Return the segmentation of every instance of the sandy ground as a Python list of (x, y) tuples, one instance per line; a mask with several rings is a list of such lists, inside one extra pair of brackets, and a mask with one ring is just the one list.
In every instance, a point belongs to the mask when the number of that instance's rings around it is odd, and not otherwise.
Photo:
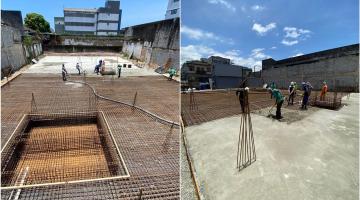
[(117, 71), (117, 64), (131, 64), (132, 66), (131, 68), (125, 67), (127, 68), (122, 68), (121, 72), (121, 76), (139, 76), (160, 75), (153, 70), (155, 69), (145, 68), (141, 68), (135, 65), (128, 60), (122, 58), (118, 56), (101, 56), (97, 55), (91, 56), (74, 56), (48, 55), (43, 58), (39, 60), (39, 62), (33, 65), (23, 73), (52, 73), (61, 74), (61, 67), (63, 63), (64, 63), (68, 73), (73, 74), (78, 74), (76, 67), (76, 63), (79, 63), (82, 68), (82, 71), (86, 71), (86, 76), (102, 76), (94, 73), (95, 66), (100, 60), (105, 60), (105, 66), (107, 72), (110, 68)]
[(300, 199), (322, 199), (326, 200), (359, 199), (359, 131), (359, 94), (352, 94), (348, 100), (345, 96), (342, 100), (346, 105), (337, 111), (322, 109), (312, 113), (297, 122), (285, 123), (256, 114), (252, 115), (257, 161), (240, 172), (236, 168), (237, 139), (239, 131), (239, 116), (225, 118), (185, 128), (185, 133), (188, 141), (188, 147), (194, 163), (202, 195), (207, 199), (275, 199), (279, 200)]

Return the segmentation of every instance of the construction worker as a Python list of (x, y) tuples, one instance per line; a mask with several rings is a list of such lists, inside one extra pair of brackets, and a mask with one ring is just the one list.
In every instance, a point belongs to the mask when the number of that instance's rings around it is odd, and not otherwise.
[(324, 81), (323, 84), (320, 96), (320, 101), (324, 101), (325, 99), (325, 98), (328, 88), (326, 81)]
[(297, 93), (298, 86), (296, 82), (294, 82), (294, 97), (296, 97), (296, 93)]
[(76, 68), (78, 71), (79, 76), (81, 73), (80, 66), (78, 62), (76, 65)]
[(313, 87), (310, 82), (307, 82), (306, 85), (308, 86), (309, 92), (309, 97), (310, 97)]
[(275, 99), (275, 104), (273, 106), (277, 105), (275, 106), (277, 107), (276, 114), (276, 119), (280, 119), (282, 118), (281, 113), (281, 108), (284, 101), (284, 97), (283, 96), (279, 90), (275, 88), (276, 89), (272, 89), (271, 87), (268, 89), (269, 91)]
[(67, 75), (68, 73), (66, 69), (64, 64), (62, 64), (62, 75), (63, 81), (67, 81)]
[(236, 91), (236, 95), (237, 95), (239, 99), (240, 105), (242, 112), (243, 114), (245, 111), (245, 94), (248, 92), (249, 88), (247, 87), (243, 88), (242, 88)]
[(117, 69), (118, 67), (118, 78), (120, 78), (121, 74), (121, 68), (122, 68), (121, 64), (118, 64)]
[(308, 85), (304, 82), (302, 82), (302, 88), (304, 92), (303, 95), (302, 107), (301, 108), (303, 109), (307, 109), (308, 100), (310, 95), (310, 89), (309, 85)]
[(176, 70), (174, 68), (170, 68), (168, 72), (169, 74), (169, 79), (167, 80), (172, 80), (172, 77), (176, 74)]
[(288, 89), (289, 94), (288, 103), (289, 106), (290, 102), (291, 101), (292, 106), (294, 101), (295, 89), (294, 82), (291, 82)]
[(99, 73), (102, 62), (102, 59), (101, 61), (100, 59), (99, 64), (96, 65), (95, 68), (94, 72), (98, 75)]
[[(271, 90), (276, 89), (276, 85), (275, 82), (272, 82), (270, 85), (270, 88), (273, 89)], [(271, 94), (271, 100), (273, 96), (271, 92), (270, 96)]]

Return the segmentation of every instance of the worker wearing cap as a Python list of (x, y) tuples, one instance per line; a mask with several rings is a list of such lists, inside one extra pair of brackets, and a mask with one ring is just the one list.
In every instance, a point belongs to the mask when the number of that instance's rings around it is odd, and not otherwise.
[(281, 113), (281, 108), (284, 101), (284, 98), (280, 91), (278, 89), (274, 89), (270, 88), (268, 89), (269, 91), (275, 99), (275, 104), (273, 106), (277, 105), (276, 115), (276, 119), (280, 119), (282, 118)]
[(295, 89), (294, 82), (291, 82), (288, 89), (289, 94), (288, 105), (290, 104), (290, 100), (291, 102), (292, 106), (294, 101)]
[(326, 81), (324, 81), (323, 84), (320, 96), (320, 101), (324, 101), (325, 99), (325, 98), (328, 88)]

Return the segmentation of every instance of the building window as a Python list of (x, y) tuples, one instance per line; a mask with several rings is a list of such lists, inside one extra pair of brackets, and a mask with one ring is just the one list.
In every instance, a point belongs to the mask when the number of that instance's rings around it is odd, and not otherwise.
[(179, 2), (179, 0), (173, 0), (174, 3)]
[(109, 23), (107, 23), (107, 26), (109, 26)]
[(193, 66), (189, 66), (189, 71), (194, 71), (194, 70)]
[(170, 13), (172, 15), (177, 14), (177, 9), (173, 9), (175, 10), (171, 10)]

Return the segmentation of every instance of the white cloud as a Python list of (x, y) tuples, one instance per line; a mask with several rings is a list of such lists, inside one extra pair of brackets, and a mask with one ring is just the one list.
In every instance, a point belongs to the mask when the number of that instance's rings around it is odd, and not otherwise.
[(283, 31), (285, 32), (284, 38), (283, 39), (281, 43), (288, 46), (291, 46), (295, 44), (299, 43), (299, 40), (306, 40), (306, 38), (310, 37), (310, 35), (311, 31), (306, 29), (299, 29), (295, 27), (284, 27)]
[(308, 37), (308, 36), (311, 32), (310, 30), (302, 29), (298, 29), (295, 27), (284, 27), (285, 37), (288, 38), (295, 38), (295, 39), (299, 37), (299, 36), (303, 36)]
[(276, 28), (276, 23), (273, 22), (267, 25), (263, 26), (261, 24), (255, 23), (253, 25), (252, 30), (256, 31), (259, 35), (263, 36), (266, 35), (267, 32), (275, 28)]
[(213, 55), (231, 59), (231, 61), (235, 64), (248, 67), (252, 67), (256, 65), (261, 66), (262, 64), (262, 60), (271, 57), (262, 52), (266, 49), (261, 48), (257, 48), (252, 50), (250, 55), (248, 57), (244, 57), (240, 55), (240, 51), (238, 50), (231, 50), (223, 52), (220, 52), (213, 49), (209, 47), (202, 45), (187, 45), (189, 46), (185, 46), (181, 47), (181, 63), (183, 63), (190, 60), (198, 60), (201, 58), (206, 58)]
[(232, 39), (224, 38), (221, 37), (211, 32), (208, 32), (200, 29), (192, 28), (185, 26), (181, 26), (180, 33), (191, 39), (198, 40), (213, 40), (218, 41), (223, 43), (234, 44), (234, 42)]
[(261, 11), (265, 9), (265, 7), (260, 5), (254, 5), (250, 8), (254, 11)]
[(291, 46), (297, 44), (298, 42), (298, 40), (291, 40), (283, 39), (281, 43), (287, 46)]
[(276, 48), (278, 47), (274, 46), (269, 49), (278, 49)]
[(269, 58), (269, 56), (264, 54), (263, 51), (266, 49), (262, 48), (255, 48), (257, 49), (253, 49), (251, 54), (251, 58), (252, 57), (256, 59), (260, 59), (262, 60), (268, 58)]
[(228, 9), (234, 12), (236, 11), (236, 9), (232, 4), (225, 0), (208, 0), (209, 3), (214, 4), (219, 4), (224, 6)]

